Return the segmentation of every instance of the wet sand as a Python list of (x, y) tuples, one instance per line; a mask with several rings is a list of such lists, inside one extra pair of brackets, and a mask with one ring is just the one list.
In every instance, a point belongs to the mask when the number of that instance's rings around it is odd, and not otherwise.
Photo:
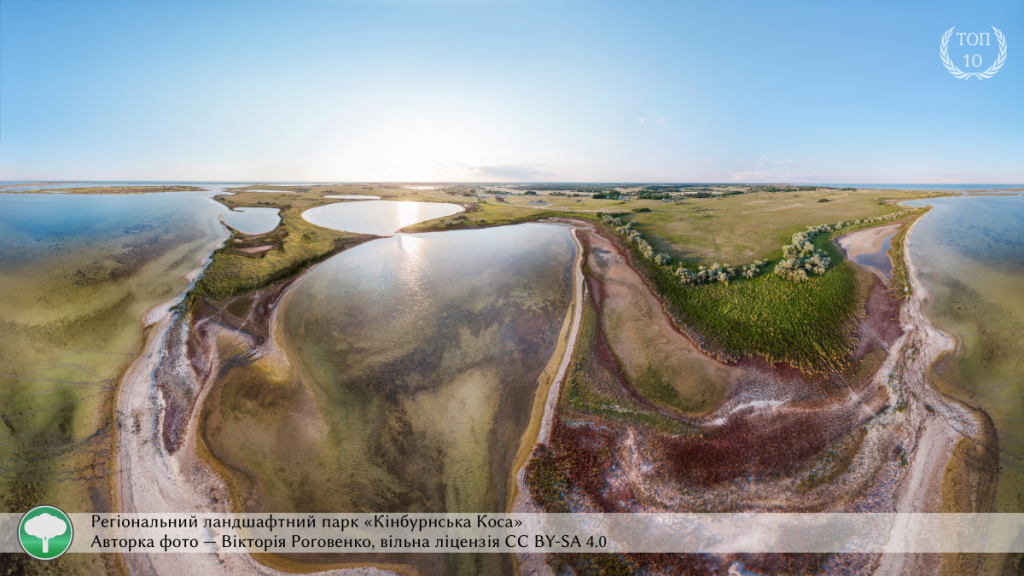
[(897, 232), (902, 224), (897, 223), (883, 226), (862, 229), (843, 235), (838, 239), (838, 243), (846, 253), (847, 257), (851, 260), (857, 256), (865, 254), (874, 254), (881, 250), (885, 239)]
[[(862, 229), (841, 236), (837, 242), (844, 251), (848, 259), (856, 262), (860, 256), (876, 254), (884, 248), (886, 240), (892, 237), (903, 225), (898, 223), (888, 225)], [(874, 266), (861, 262), (860, 265), (874, 274), (884, 283), (888, 284), (888, 274)]]

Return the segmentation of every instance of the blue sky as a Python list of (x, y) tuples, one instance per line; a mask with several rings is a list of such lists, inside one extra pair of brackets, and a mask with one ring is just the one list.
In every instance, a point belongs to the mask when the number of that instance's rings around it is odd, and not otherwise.
[[(0, 179), (367, 181), (538, 181), (1024, 183), (1024, 2), (858, 1), (691, 2), (495, 0), (398, 1), (288, 0), (203, 1), (3, 0), (0, 11)], [(943, 67), (938, 50), (942, 34), (954, 25), (957, 32), (1004, 32), (1007, 43), (1006, 63), (992, 79), (957, 80)], [(947, 47), (950, 58), (966, 71), (963, 55), (979, 54), (986, 69), (996, 58), (999, 46), (960, 46), (956, 35)]]

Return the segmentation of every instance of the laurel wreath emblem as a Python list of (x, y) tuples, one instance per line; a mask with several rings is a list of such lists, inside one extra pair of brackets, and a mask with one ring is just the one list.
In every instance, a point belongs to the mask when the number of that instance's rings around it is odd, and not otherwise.
[(959, 79), (968, 79), (973, 76), (983, 79), (990, 78), (997, 73), (1004, 63), (1007, 55), (1007, 46), (1005, 37), (1001, 31), (993, 26), (993, 29), (999, 45), (999, 52), (995, 61), (988, 69), (983, 72), (965, 72), (959, 69), (949, 58), (947, 49), (949, 40), (955, 28), (955, 25), (945, 32), (940, 43), (940, 56), (944, 66), (950, 73)]

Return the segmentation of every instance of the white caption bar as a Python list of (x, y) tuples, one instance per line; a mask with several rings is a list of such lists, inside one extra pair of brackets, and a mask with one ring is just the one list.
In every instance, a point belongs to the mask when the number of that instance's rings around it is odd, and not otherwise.
[[(758, 513), (709, 514), (175, 514), (71, 514), (75, 534), (69, 553), (214, 553), (270, 552), (293, 553), (509, 553), (518, 552), (637, 553), (1024, 553), (1024, 514), (812, 514)], [(19, 514), (0, 514), (0, 552), (22, 552), (18, 538)]]

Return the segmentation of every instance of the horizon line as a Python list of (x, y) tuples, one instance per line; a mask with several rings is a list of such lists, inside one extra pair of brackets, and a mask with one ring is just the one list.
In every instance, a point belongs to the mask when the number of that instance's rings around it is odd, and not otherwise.
[(893, 185), (905, 186), (909, 185), (922, 186), (928, 185), (945, 186), (1024, 186), (1024, 182), (1020, 183), (969, 182), (959, 183), (927, 182), (839, 182), (831, 183), (813, 182), (757, 181), (739, 182), (709, 181), (663, 181), (587, 180), (542, 181), (498, 180), (482, 181), (426, 180), (246, 180), (231, 179), (227, 180), (214, 180), (156, 179), (152, 180), (74, 179), (22, 179), (20, 180), (0, 180), (0, 185), (68, 183), (204, 183), (225, 184), (229, 183), (246, 184), (373, 184), (551, 184), (617, 184), (621, 185), (642, 184), (677, 185), (715, 185), (732, 186), (755, 185), (818, 186), (828, 187), (835, 186), (868, 185), (872, 186)]

